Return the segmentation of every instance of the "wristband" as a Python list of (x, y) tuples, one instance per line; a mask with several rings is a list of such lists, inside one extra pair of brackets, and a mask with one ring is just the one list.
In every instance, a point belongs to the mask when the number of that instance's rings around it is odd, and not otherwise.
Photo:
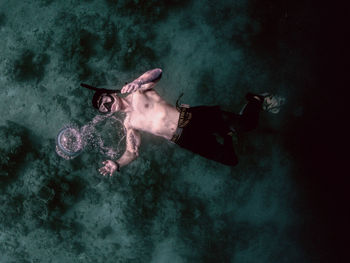
[(120, 164), (117, 162), (115, 162), (117, 166), (117, 172), (120, 172)]

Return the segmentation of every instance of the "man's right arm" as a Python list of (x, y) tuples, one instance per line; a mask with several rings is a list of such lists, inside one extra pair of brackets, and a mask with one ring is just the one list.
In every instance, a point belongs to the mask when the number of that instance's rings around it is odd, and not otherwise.
[(112, 176), (115, 171), (119, 171), (119, 168), (124, 166), (130, 163), (138, 157), (138, 151), (141, 141), (141, 137), (138, 131), (131, 128), (128, 128), (126, 124), (127, 135), (126, 136), (126, 149), (122, 156), (115, 162), (111, 160), (107, 160), (103, 162), (104, 166), (99, 169), (100, 173), (105, 176), (105, 175), (109, 175)]
[(139, 132), (133, 129), (127, 129), (126, 142), (126, 149), (124, 153), (117, 161), (117, 162), (121, 168), (122, 167), (128, 164), (137, 158), (139, 154), (138, 150), (141, 143), (141, 137)]

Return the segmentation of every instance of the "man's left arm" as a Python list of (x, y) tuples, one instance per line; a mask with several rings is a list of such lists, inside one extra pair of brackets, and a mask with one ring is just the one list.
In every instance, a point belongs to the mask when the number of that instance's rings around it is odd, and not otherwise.
[(126, 142), (126, 149), (122, 156), (115, 162), (111, 160), (108, 160), (103, 162), (104, 166), (99, 170), (101, 174), (105, 176), (105, 175), (109, 174), (111, 177), (115, 171), (119, 171), (120, 167), (126, 166), (126, 165), (130, 163), (137, 158), (139, 154), (138, 150), (141, 143), (141, 138), (140, 134), (137, 130), (131, 129), (127, 129)]
[(130, 93), (139, 90), (145, 91), (150, 89), (154, 87), (154, 86), (160, 79), (162, 75), (162, 71), (160, 68), (156, 68), (148, 71), (143, 74), (132, 82), (128, 84), (127, 84), (122, 88), (121, 93)]

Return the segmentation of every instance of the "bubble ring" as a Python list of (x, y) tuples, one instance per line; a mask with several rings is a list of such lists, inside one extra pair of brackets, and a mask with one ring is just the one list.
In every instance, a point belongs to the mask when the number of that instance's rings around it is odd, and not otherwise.
[[(120, 146), (125, 140), (127, 132), (122, 120), (113, 115), (104, 116), (96, 115), (94, 119), (87, 124), (80, 128), (77, 125), (73, 124), (66, 125), (65, 127), (60, 130), (56, 138), (56, 150), (57, 154), (67, 160), (72, 159), (76, 157), (87, 147), (90, 149), (98, 148), (101, 154), (107, 155), (110, 159), (116, 159), (118, 155), (122, 153), (120, 150)], [(106, 127), (103, 121), (107, 121), (110, 123), (106, 125), (111, 125), (110, 121), (115, 121), (121, 126), (121, 130), (117, 131), (118, 135), (122, 137), (116, 143), (116, 147), (111, 146), (107, 146), (104, 140), (107, 138), (102, 138), (102, 133), (95, 127), (102, 124), (101, 128), (105, 129)]]
[[(57, 136), (56, 141), (56, 152), (62, 157), (66, 159), (72, 159), (79, 155), (81, 152), (83, 148), (83, 142), (79, 129), (78, 129), (72, 125), (69, 125), (61, 129)], [(69, 132), (73, 134), (75, 141), (73, 142), (74, 144), (74, 150), (67, 149), (68, 143), (73, 143), (63, 136), (68, 132), (69, 134)]]

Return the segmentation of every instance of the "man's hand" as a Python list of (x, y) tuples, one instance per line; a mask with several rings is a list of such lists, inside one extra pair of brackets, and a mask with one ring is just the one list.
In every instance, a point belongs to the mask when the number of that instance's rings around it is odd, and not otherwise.
[(122, 87), (121, 93), (129, 93), (134, 92), (142, 87), (142, 90), (145, 91), (151, 89), (160, 79), (162, 75), (162, 71), (159, 67), (155, 69), (149, 70), (139, 77), (132, 82)]
[(122, 95), (124, 93), (131, 93), (137, 90), (141, 87), (142, 82), (138, 80), (134, 80), (134, 81), (128, 84), (124, 85), (121, 91)]
[(108, 173), (111, 177), (115, 171), (118, 170), (118, 164), (111, 160), (108, 160), (101, 163), (105, 165), (99, 169), (99, 172), (104, 176), (108, 175)]

